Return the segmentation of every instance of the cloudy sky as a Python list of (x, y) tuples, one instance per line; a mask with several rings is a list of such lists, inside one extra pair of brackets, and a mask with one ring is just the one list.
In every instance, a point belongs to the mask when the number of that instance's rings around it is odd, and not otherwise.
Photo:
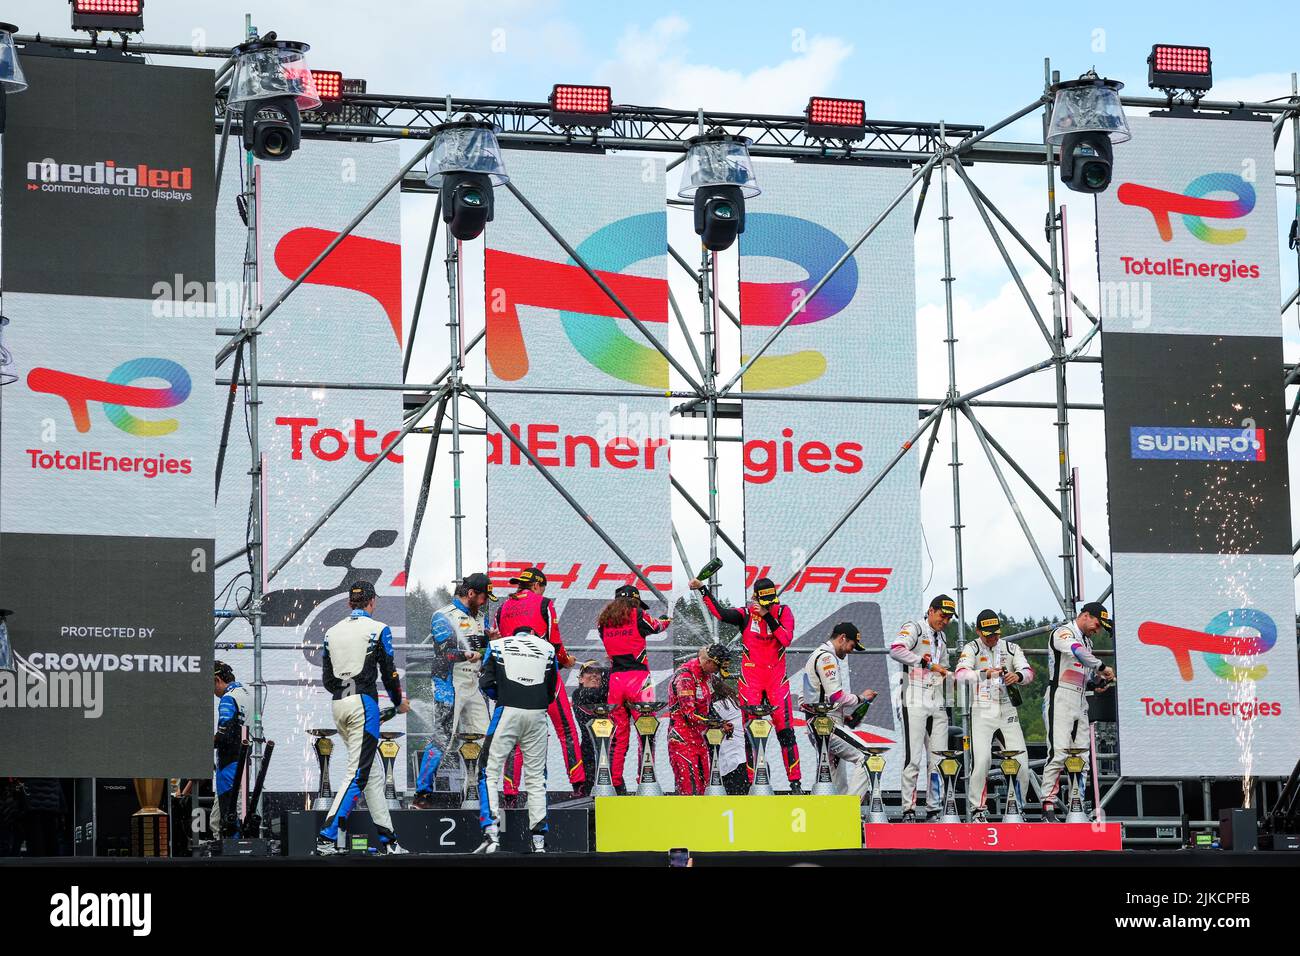
[[(799, 113), (812, 93), (864, 98), (873, 118), (992, 124), (1034, 99), (1042, 87), (1045, 56), (1067, 77), (1091, 67), (1145, 92), (1145, 58), (1153, 42), (1208, 44), (1213, 48), (1216, 99), (1271, 99), (1291, 91), (1291, 71), (1300, 67), (1294, 44), (1292, 3), (1258, 1), (1245, 16), (1227, 16), (1221, 3), (1183, 2), (1172, 8), (1109, 5), (1004, 3), (982, 9), (966, 4), (880, 3), (629, 5), (502, 0), (356, 3), (339, 0), (260, 0), (250, 5), (256, 26), (313, 44), (313, 65), (368, 79), (370, 91), (541, 101), (555, 82), (607, 82), (619, 103), (768, 113)], [(1047, 354), (1032, 319), (958, 180), (951, 180), (959, 389), (966, 391), (1037, 361)], [(960, 432), (969, 601), (1021, 614), (1052, 614), (1053, 598), (967, 425)], [(918, 364), (921, 395), (941, 395), (946, 387), (941, 236), (934, 190), (916, 236)], [(159, 43), (230, 45), (242, 38), (243, 14), (227, 0), (149, 0), (145, 39)], [(950, 589), (955, 581), (946, 426), (922, 494), (926, 590)], [(1050, 494), (1056, 483), (1055, 430), (1051, 411), (989, 411), (982, 421)], [(1042, 167), (974, 167), (975, 181), (1041, 249), (1046, 181)], [(1072, 460), (1081, 470), (1085, 535), (1107, 555), (1102, 415), (1084, 410), (1072, 415)], [(450, 538), (449, 471), (444, 455), (413, 575), (429, 584), (446, 583), (452, 575), (450, 554), (440, 543)], [(408, 314), (412, 306), (433, 203), (407, 195), (403, 207)], [(5, 11), (26, 32), (68, 35), (68, 5), (62, 0), (20, 0)], [(739, 445), (723, 445), (723, 527), (740, 538), (741, 493)], [(466, 512), (471, 515), (467, 569), (481, 565), (482, 466), (466, 454)], [(1054, 568), (1060, 537), (1053, 518), (1012, 475), (1013, 489)], [(448, 359), (441, 324), (425, 324), (409, 379), (423, 382)], [(682, 442), (674, 451), (674, 472), (702, 493), (702, 443)], [(1071, 241), (1076, 250), (1092, 250), (1092, 204), (1063, 192), (1073, 219)], [(1100, 401), (1099, 365), (1087, 364), (1070, 369), (1070, 397), (1081, 402)], [(692, 556), (707, 553), (702, 524), (675, 499), (674, 520)], [(1000, 398), (1048, 400), (1054, 398), (1050, 371), (999, 391)], [(1045, 276), (1019, 253), (1015, 256), (1042, 310), (1050, 312)], [(1300, 356), (1300, 316), (1294, 308), (1284, 319), (1289, 362)], [(1080, 296), (1095, 303), (1096, 272), (1078, 265), (1072, 279)], [(696, 248), (681, 214), (670, 216), (670, 240), (681, 250)], [(997, 135), (1022, 142), (1038, 135), (1037, 113)], [(422, 438), (408, 456), (408, 501), (413, 501), (424, 446)], [(1284, 230), (1295, 215), (1293, 190), (1279, 188), (1279, 219)], [(1095, 596), (1108, 582), (1102, 567), (1087, 561), (1087, 591)], [(1296, 286), (1295, 261), (1285, 253), (1279, 301)], [(433, 272), (426, 308), (445, 304), (445, 290)], [(1279, 146), (1278, 167), (1292, 169), (1290, 132)], [(674, 292), (687, 303), (694, 289), (673, 269)], [(720, 344), (724, 356), (739, 352), (727, 326)], [(482, 356), (470, 363), (468, 381), (483, 381)], [(466, 318), (472, 331), (482, 326), (481, 305)], [(727, 582), (738, 598), (738, 568)]]

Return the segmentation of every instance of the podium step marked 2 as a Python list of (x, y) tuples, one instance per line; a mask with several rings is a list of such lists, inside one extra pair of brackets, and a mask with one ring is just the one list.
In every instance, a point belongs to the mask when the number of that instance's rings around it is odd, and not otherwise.
[(1086, 823), (975, 824), (896, 824), (865, 824), (864, 829), (864, 846), (869, 849), (906, 849), (980, 851), (1058, 851), (1091, 850), (1118, 851), (1122, 848), (1121, 824), (1097, 825)]
[(851, 795), (795, 796), (717, 796), (607, 797), (595, 799), (596, 845), (597, 852), (664, 851), (676, 847), (687, 847), (694, 852), (725, 851), (804, 851), (861, 848), (862, 836), (859, 799)]

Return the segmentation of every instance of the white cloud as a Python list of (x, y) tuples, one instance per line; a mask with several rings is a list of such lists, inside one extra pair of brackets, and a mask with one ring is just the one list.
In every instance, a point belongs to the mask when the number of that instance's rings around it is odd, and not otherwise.
[(690, 62), (687, 42), (691, 26), (683, 17), (672, 15), (657, 20), (647, 29), (634, 25), (627, 28), (616, 47), (616, 58), (598, 69), (599, 78), (613, 87), (618, 102), (659, 105), (681, 108), (703, 105), (711, 110), (768, 113), (797, 113), (803, 109), (809, 96), (830, 90), (843, 63), (852, 53), (852, 46), (837, 37), (814, 36), (806, 40), (806, 48), (780, 63), (748, 71), (731, 70)]

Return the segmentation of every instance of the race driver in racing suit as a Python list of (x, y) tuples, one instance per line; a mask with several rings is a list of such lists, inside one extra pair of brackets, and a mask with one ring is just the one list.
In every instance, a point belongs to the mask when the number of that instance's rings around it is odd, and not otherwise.
[(603, 609), (597, 620), (597, 631), (611, 662), (607, 702), (615, 729), (610, 760), (612, 784), (620, 794), (624, 792), (624, 768), (630, 741), (633, 703), (654, 701), (654, 688), (647, 660), (646, 638), (667, 628), (670, 622), (668, 618), (657, 619), (650, 615), (647, 605), (641, 600), (639, 590), (631, 585), (624, 585), (616, 589), (613, 601)]
[[(789, 607), (779, 603), (778, 589), (772, 580), (764, 577), (755, 581), (753, 593), (754, 600), (744, 611), (719, 606), (706, 586), (697, 579), (690, 580), (689, 588), (700, 591), (705, 606), (714, 617), (741, 630), (743, 651), (738, 689), (740, 707), (758, 705), (765, 699), (774, 709), (770, 719), (775, 728), (792, 794), (802, 794), (798, 744), (793, 726), (793, 715), (784, 655), (794, 636), (794, 616)], [(753, 779), (752, 743), (746, 735), (749, 780)]]
[[(834, 707), (830, 714), (835, 724), (834, 733), (828, 738), (829, 760), (837, 793), (854, 795), (864, 802), (869, 788), (869, 776), (865, 763), (867, 753), (862, 744), (842, 724), (862, 705), (868, 705), (878, 694), (873, 690), (866, 690), (859, 696), (849, 690), (849, 669), (844, 660), (850, 652), (865, 650), (858, 628), (852, 622), (842, 622), (834, 626), (830, 639), (820, 645), (810, 654), (803, 670), (800, 688), (800, 710), (811, 714), (813, 706), (823, 702)], [(807, 724), (808, 738), (817, 746), (813, 724), (810, 719)]]
[[(668, 752), (678, 795), (701, 795), (707, 787), (710, 773), (709, 752), (705, 734), (712, 703), (712, 677), (724, 667), (729, 657), (725, 644), (714, 643), (700, 649), (698, 655), (678, 668), (670, 683), (668, 700), (669, 732)], [(726, 723), (722, 728), (727, 735), (733, 732), (732, 724)]]
[[(565, 648), (560, 632), (554, 603), (543, 596), (548, 581), (540, 568), (530, 567), (509, 581), (518, 589), (503, 602), (498, 613), (498, 629), (503, 636), (511, 636), (524, 629), (549, 641), (555, 648), (557, 668), (566, 670), (578, 662)], [(585, 780), (581, 741), (581, 731), (574, 717), (568, 693), (561, 677), (558, 689), (548, 708), (548, 713), (560, 745), (570, 784), (577, 790)], [(507, 760), (505, 774), (505, 793), (517, 793), (523, 770), (523, 753), (516, 748), (512, 759)]]
[(1066, 748), (1087, 748), (1090, 744), (1088, 711), (1085, 693), (1089, 679), (1095, 673), (1105, 682), (1114, 681), (1114, 671), (1097, 658), (1092, 649), (1092, 637), (1102, 629), (1113, 631), (1113, 622), (1107, 609), (1099, 602), (1084, 604), (1076, 620), (1055, 628), (1048, 644), (1048, 685), (1044, 700), (1044, 723), (1048, 738), (1047, 761), (1043, 770), (1041, 791), (1043, 820), (1048, 823), (1057, 821), (1055, 800), (1067, 756)]
[(905, 666), (900, 713), (905, 745), (901, 788), (902, 822), (915, 822), (918, 779), (928, 750), (929, 756), (927, 780), (927, 819), (937, 819), (941, 811), (939, 752), (948, 749), (948, 720), (944, 695), (947, 670), (948, 653), (944, 629), (956, 612), (956, 604), (947, 594), (941, 594), (932, 600), (923, 621), (910, 621), (904, 624), (891, 644), (890, 656)]
[(452, 603), (434, 612), (431, 621), (431, 634), (434, 650), (431, 671), (434, 702), (432, 739), (421, 761), (412, 807), (417, 809), (431, 808), (435, 777), (447, 753), (454, 750), (455, 734), (486, 735), (488, 726), (487, 706), (479, 686), (479, 664), (487, 642), (501, 635), (495, 630), (485, 631), (486, 604), (497, 600), (487, 575), (481, 572), (467, 576), (456, 588)]
[(968, 806), (971, 823), (987, 823), (987, 775), (990, 767), (992, 746), (996, 739), (1001, 750), (1018, 752), (1019, 768), (1015, 782), (1008, 781), (1008, 787), (1018, 790), (1016, 803), (1023, 808), (1030, 781), (1025, 740), (1017, 713), (1018, 691), (1013, 702), (1011, 688), (1032, 682), (1034, 674), (1021, 647), (1002, 638), (1002, 626), (999, 616), (989, 608), (981, 611), (976, 620), (977, 639), (968, 642), (962, 649), (954, 676), (956, 681), (969, 686), (971, 695), (970, 707), (972, 767), (967, 786)]

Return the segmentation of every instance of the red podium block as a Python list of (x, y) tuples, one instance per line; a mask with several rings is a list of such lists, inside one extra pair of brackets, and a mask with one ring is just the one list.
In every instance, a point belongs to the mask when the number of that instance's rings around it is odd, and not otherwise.
[(1117, 823), (1098, 825), (1081, 823), (983, 824), (898, 824), (864, 824), (864, 846), (869, 849), (909, 849), (975, 851), (1081, 851), (1090, 850), (1117, 851), (1122, 849), (1121, 825)]

